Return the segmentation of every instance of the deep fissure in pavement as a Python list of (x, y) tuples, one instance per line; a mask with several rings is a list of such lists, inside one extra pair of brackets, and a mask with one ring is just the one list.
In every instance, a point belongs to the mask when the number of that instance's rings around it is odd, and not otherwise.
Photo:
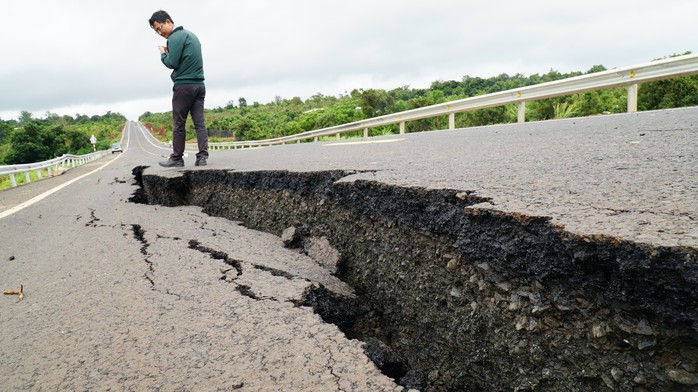
[(292, 280), (294, 276), (291, 274), (287, 272), (277, 269), (259, 265), (253, 265), (254, 268), (260, 270), (268, 272), (273, 276), (279, 276), (284, 278), (288, 280)]
[[(482, 206), (490, 200), (463, 190), (404, 188), (368, 181), (338, 181), (352, 173), (337, 171), (303, 173), (202, 171), (186, 172), (176, 179), (144, 174), (141, 166), (133, 170), (140, 187), (131, 201), (170, 206), (199, 205), (209, 214), (243, 222), (246, 227), (279, 235), (293, 225), (308, 237), (325, 237), (342, 254), (338, 275), (353, 287), (363, 301), (353, 318), (338, 320), (348, 335), (387, 348), (386, 353), (400, 358), (394, 376), (404, 385), (427, 391), (488, 390), (661, 390), (691, 391), (698, 383), (698, 253), (695, 248), (650, 246), (605, 236), (578, 236), (551, 224), (547, 218), (500, 212)], [(303, 299), (322, 316), (322, 302), (333, 295), (316, 286)], [(331, 310), (322, 318), (331, 323)]]
[(190, 240), (188, 244), (189, 244), (189, 248), (208, 254), (214, 259), (223, 261), (226, 264), (232, 267), (236, 270), (236, 277), (242, 275), (243, 271), (242, 270), (241, 261), (230, 258), (226, 253), (205, 247), (201, 245), (198, 241), (194, 240)]
[(141, 225), (135, 224), (131, 225), (134, 236), (142, 245), (140, 251), (142, 255), (146, 256), (144, 260), (148, 266), (148, 270), (144, 273), (144, 277), (150, 284), (152, 289), (155, 290), (154, 272), (154, 267), (152, 261), (148, 257), (149, 255), (147, 250), (150, 245), (145, 237), (145, 231)]

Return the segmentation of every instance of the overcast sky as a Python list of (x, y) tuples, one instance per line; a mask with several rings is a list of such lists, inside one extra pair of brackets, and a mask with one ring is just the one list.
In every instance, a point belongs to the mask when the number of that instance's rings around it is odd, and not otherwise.
[(155, 10), (166, 9), (177, 24), (195, 33), (202, 42), (207, 90), (206, 108), (216, 108), (244, 96), (248, 102), (269, 103), (277, 96), (288, 99), (298, 96), (304, 100), (317, 93), (333, 96), (349, 93), (356, 88), (428, 87), (434, 80), (461, 80), (464, 75), (486, 78), (500, 74), (543, 74), (552, 69), (562, 72), (586, 71), (598, 63), (609, 68), (631, 66), (676, 53), (696, 50), (698, 0), (589, 0), (581, 2), (554, 0), (529, 1), (403, 0), (253, 0), (249, 1), (217, 0), (130, 0), (108, 1), (84, 0), (0, 0), (0, 28), (3, 38), (0, 60), (0, 119), (15, 118), (23, 109), (42, 119), (48, 111), (58, 114), (103, 114), (108, 111), (119, 112), (134, 120), (143, 112), (169, 112), (171, 93), (170, 71), (161, 64), (157, 47), (165, 41), (151, 30), (147, 21)]

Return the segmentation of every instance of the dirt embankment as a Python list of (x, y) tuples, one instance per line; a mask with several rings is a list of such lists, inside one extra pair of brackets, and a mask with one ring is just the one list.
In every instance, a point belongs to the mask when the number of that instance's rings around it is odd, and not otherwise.
[(166, 131), (164, 128), (160, 127), (156, 127), (149, 123), (145, 123), (144, 125), (152, 135), (156, 136), (159, 140), (163, 140), (164, 139), (166, 135)]
[(296, 227), (299, 245), (324, 237), (340, 255), (336, 273), (359, 292), (362, 304), (348, 303), (321, 292), (308, 293), (305, 301), (327, 320), (331, 319), (333, 306), (352, 308), (335, 322), (351, 337), (363, 340), (374, 362), (403, 385), (426, 391), (492, 390), (583, 391), (614, 390), (625, 391), (694, 391), (698, 386), (698, 254), (695, 248), (651, 246), (603, 236), (578, 236), (550, 224), (547, 218), (507, 214), (481, 207), (489, 201), (470, 192), (397, 187), (367, 181), (337, 182), (350, 173), (338, 171), (313, 173), (196, 171), (171, 179), (145, 174), (142, 167), (133, 170), (141, 187), (133, 201), (170, 206), (199, 205), (209, 214), (243, 222), (247, 227), (280, 235), (287, 228)]

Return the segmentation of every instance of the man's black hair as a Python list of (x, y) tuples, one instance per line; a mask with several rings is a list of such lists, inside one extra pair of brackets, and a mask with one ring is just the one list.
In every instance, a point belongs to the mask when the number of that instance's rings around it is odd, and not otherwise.
[(149, 25), (152, 27), (155, 21), (159, 22), (157, 23), (163, 24), (168, 20), (169, 20), (174, 23), (172, 19), (169, 14), (165, 11), (164, 10), (161, 10), (154, 12), (150, 19), (149, 20)]

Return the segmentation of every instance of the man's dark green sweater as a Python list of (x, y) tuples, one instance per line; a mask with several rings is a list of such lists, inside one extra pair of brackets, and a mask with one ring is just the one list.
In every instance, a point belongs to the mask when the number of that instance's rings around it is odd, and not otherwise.
[(204, 84), (204, 78), (203, 63), (200, 40), (193, 33), (180, 26), (175, 28), (167, 39), (167, 43), (168, 53), (161, 55), (161, 60), (164, 65), (174, 71), (171, 74), (171, 78), (174, 84)]

